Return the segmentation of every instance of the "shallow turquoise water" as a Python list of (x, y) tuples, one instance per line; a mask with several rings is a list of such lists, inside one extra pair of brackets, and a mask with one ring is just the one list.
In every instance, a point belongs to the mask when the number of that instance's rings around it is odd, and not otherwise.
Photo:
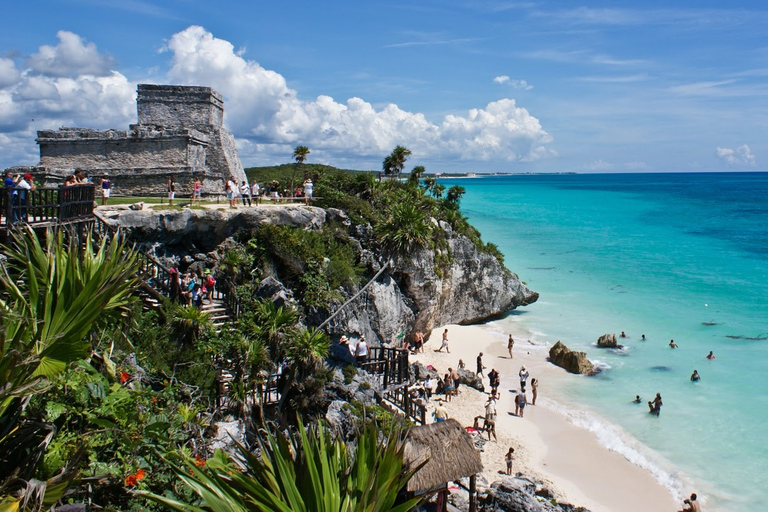
[[(754, 504), (768, 502), (768, 428), (766, 361), (768, 348), (768, 173), (672, 174), (540, 175), (444, 180), (446, 187), (461, 185), (468, 191), (462, 200), (462, 211), (490, 242), (496, 243), (505, 255), (506, 265), (542, 296), (536, 304), (516, 311), (514, 320), (540, 340), (551, 343), (560, 340), (605, 365), (605, 370), (595, 378), (575, 378), (564, 392), (569, 400), (588, 405), (608, 426), (589, 427), (609, 439), (612, 423), (694, 481), (677, 482), (680, 491), (707, 495), (707, 510), (741, 511), (762, 509)], [(628, 333), (625, 351), (602, 350), (593, 345), (602, 333)], [(659, 391), (665, 401), (660, 418), (648, 416), (646, 406), (628, 403), (637, 394), (649, 401)], [(703, 377), (696, 385), (688, 379), (695, 368)], [(675, 472), (666, 467), (660, 478), (675, 479)], [(704, 358), (711, 349), (717, 357), (713, 362)], [(667, 347), (671, 338), (679, 345), (678, 350)], [(644, 458), (633, 451), (627, 458)]]

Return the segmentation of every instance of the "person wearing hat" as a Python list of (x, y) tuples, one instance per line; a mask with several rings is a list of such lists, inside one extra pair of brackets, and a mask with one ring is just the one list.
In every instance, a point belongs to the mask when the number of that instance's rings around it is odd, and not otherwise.
[(111, 190), (111, 183), (107, 174), (104, 174), (100, 182), (102, 194), (102, 205), (107, 205)]
[(448, 410), (444, 407), (444, 403), (442, 399), (438, 400), (438, 405), (435, 409), (434, 413), (434, 417), (436, 422), (440, 422), (445, 421), (448, 417)]
[(339, 344), (348, 348), (349, 350), (348, 339), (345, 335), (342, 335), (339, 341)]
[(526, 370), (525, 366), (521, 366), (521, 368), (519, 372), (520, 384), (520, 388), (524, 393), (526, 386), (526, 382), (529, 376), (529, 372)]
[(355, 353), (356, 360), (358, 364), (363, 364), (367, 362), (368, 358), (368, 346), (365, 340), (364, 336), (360, 336), (360, 338), (356, 346)]
[(306, 179), (303, 184), (304, 190), (304, 195), (305, 203), (310, 203), (308, 202), (312, 199), (313, 191), (313, 184), (310, 178)]

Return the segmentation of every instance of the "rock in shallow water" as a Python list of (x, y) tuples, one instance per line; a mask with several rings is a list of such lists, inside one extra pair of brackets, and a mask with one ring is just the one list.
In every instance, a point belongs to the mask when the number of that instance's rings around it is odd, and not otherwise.
[(559, 340), (550, 350), (549, 355), (550, 361), (554, 364), (563, 368), (572, 373), (592, 375), (596, 372), (594, 365), (588, 360), (584, 352), (580, 352), (572, 351)]

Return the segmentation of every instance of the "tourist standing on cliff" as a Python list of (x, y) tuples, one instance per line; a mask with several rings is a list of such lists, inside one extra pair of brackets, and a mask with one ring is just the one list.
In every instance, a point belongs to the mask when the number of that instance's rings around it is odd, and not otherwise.
[(358, 364), (363, 364), (367, 362), (368, 358), (368, 347), (364, 337), (361, 336), (356, 346), (355, 353), (356, 359)]
[(173, 201), (175, 197), (175, 190), (176, 186), (174, 174), (171, 174), (167, 181), (167, 190), (169, 205), (173, 205)]
[(241, 185), (240, 190), (243, 206), (246, 206), (246, 201), (248, 207), (252, 206), (251, 199), (251, 190), (249, 186), (246, 181), (242, 181)]
[(511, 334), (510, 333), (508, 340), (508, 352), (511, 360), (512, 358), (513, 360), (513, 354), (514, 340)]
[(102, 205), (107, 205), (111, 190), (111, 183), (106, 173), (102, 178), (100, 183), (101, 187), (102, 195)]
[(447, 353), (450, 353), (449, 347), (448, 334), (448, 330), (447, 327), (442, 335), (442, 343), (440, 348), (435, 351), (438, 352), (442, 352), (442, 349), (445, 348)]
[(230, 176), (226, 184), (228, 200), (229, 200), (230, 208), (237, 208), (237, 204), (236, 204), (238, 192), (239, 192), (238, 187), (233, 177)]
[(191, 205), (195, 205), (196, 200), (199, 207), (201, 203), (201, 197), (202, 185), (199, 177), (196, 177), (193, 186), (193, 193), (192, 198)]
[(303, 184), (304, 190), (304, 195), (305, 203), (307, 204), (311, 201), (313, 194), (313, 184), (310, 178), (306, 179)]
[(256, 205), (260, 205), (260, 194), (261, 192), (259, 183), (255, 181), (251, 188), (251, 194), (254, 201), (255, 201)]

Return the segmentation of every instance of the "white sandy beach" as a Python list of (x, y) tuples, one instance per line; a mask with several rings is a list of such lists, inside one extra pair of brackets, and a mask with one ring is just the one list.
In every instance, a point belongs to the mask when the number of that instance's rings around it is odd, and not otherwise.
[[(586, 507), (593, 512), (660, 512), (680, 510), (681, 506), (664, 487), (647, 471), (631, 463), (621, 455), (601, 446), (593, 434), (571, 423), (554, 409), (552, 400), (547, 397), (547, 387), (574, 377), (546, 361), (545, 347), (533, 347), (524, 339), (515, 338), (514, 360), (509, 359), (506, 340), (486, 325), (467, 326), (449, 325), (434, 329), (425, 346), (425, 352), (411, 356), (413, 361), (434, 366), (442, 376), (449, 367), (455, 368), (460, 358), (465, 362), (467, 370), (475, 371), (477, 354), (482, 351), (486, 375), (493, 367), (501, 374), (500, 398), (497, 404), (497, 440), (486, 443), (482, 457), (484, 468), (483, 477), (490, 483), (503, 477), (499, 472), (505, 469), (504, 456), (510, 446), (515, 448), (514, 472), (533, 475), (544, 481), (560, 502)], [(471, 426), (475, 416), (482, 415), (488, 395), (462, 385), (458, 396), (445, 403), (450, 415), (465, 426)], [(517, 375), (521, 365), (525, 365), (531, 376), (540, 380), (537, 406), (527, 405), (524, 418), (514, 417), (514, 395), (519, 385)], [(448, 327), (451, 354), (434, 352), (439, 347), (442, 333)], [(428, 406), (430, 413), (443, 395), (434, 395)], [(527, 397), (531, 402), (530, 385)], [(490, 391), (486, 377), (483, 382)]]

